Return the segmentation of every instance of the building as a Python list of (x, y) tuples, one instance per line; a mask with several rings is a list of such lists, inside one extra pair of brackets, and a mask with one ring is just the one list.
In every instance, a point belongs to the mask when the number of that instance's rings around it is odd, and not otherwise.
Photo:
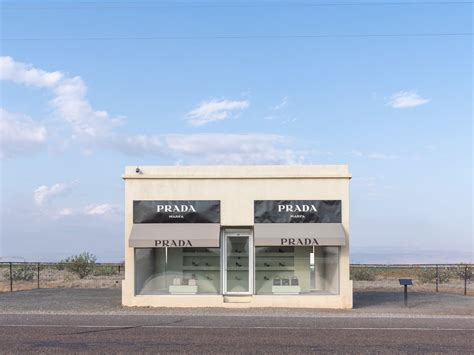
[(293, 307), (316, 308), (352, 308), (352, 283), (349, 272), (349, 181), (351, 176), (346, 165), (329, 166), (162, 166), (126, 167), (124, 178), (125, 182), (125, 278), (122, 289), (122, 303), (126, 306), (185, 307)]

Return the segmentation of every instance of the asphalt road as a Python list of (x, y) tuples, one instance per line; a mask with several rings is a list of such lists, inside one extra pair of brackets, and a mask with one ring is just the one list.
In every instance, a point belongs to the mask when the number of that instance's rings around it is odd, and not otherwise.
[(0, 319), (0, 353), (17, 352), (62, 352), (126, 353), (139, 352), (168, 353), (264, 353), (277, 354), (327, 352), (362, 353), (366, 352), (383, 353), (424, 353), (428, 352), (469, 354), (474, 352), (474, 323), (472, 318), (401, 318), (353, 318), (324, 316), (274, 317), (264, 317), (205, 315), (174, 316), (170, 315), (51, 315), (1, 314)]
[(282, 309), (278, 308), (238, 309), (121, 307), (119, 289), (41, 289), (34, 290), (0, 294), (0, 353), (124, 353), (142, 352), (157, 353), (266, 353), (270, 354), (325, 353), (439, 353), (474, 354), (474, 298), (457, 295), (410, 293), (408, 308), (403, 305), (403, 294), (399, 292), (355, 292), (353, 310)]

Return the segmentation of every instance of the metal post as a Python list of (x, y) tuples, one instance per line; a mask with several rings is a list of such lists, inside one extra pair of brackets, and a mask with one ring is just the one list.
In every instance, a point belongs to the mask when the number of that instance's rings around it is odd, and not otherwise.
[(407, 290), (407, 285), (404, 285), (404, 303), (406, 307), (407, 305), (407, 297), (408, 299)]
[(40, 286), (40, 264), (38, 261), (37, 266), (37, 287), (39, 290)]
[(436, 292), (438, 292), (439, 284), (439, 265), (436, 265)]
[(119, 263), (118, 268), (118, 272), (120, 275), (121, 270), (121, 266)]
[(11, 261), (9, 265), (10, 273), (10, 292), (13, 292), (13, 276), (12, 263)]
[(466, 297), (467, 293), (467, 286), (468, 272), (468, 268), (469, 267), (465, 266), (464, 277), (464, 294)]

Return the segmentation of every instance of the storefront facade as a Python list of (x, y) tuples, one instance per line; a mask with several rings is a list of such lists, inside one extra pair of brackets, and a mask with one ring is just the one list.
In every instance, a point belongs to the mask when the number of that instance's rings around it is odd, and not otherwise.
[(127, 167), (125, 171), (125, 276), (122, 286), (122, 303), (127, 306), (184, 307), (290, 307), (313, 308), (352, 308), (352, 282), (349, 278), (349, 181), (351, 177), (347, 165), (331, 166), (247, 166)]

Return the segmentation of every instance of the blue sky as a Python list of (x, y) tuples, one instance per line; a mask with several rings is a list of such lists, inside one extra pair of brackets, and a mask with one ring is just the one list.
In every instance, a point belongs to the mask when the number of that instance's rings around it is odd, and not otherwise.
[[(1, 27), (1, 210), (1, 257), (21, 257), (31, 260), (55, 260), (87, 249), (104, 261), (121, 261), (123, 256), (123, 184), (120, 177), (125, 165), (198, 164), (349, 164), (353, 179), (351, 183), (351, 233), (353, 262), (449, 262), (472, 261), (472, 35), (452, 35), (472, 32), (472, 4), (448, 3), (363, 4), (347, 1), (342, 6), (331, 2), (148, 2), (41, 2), (2, 2)], [(446, 34), (442, 36), (416, 36), (412, 34)], [(369, 34), (402, 36), (352, 36)], [(300, 37), (310, 35), (331, 35), (327, 37)]]

